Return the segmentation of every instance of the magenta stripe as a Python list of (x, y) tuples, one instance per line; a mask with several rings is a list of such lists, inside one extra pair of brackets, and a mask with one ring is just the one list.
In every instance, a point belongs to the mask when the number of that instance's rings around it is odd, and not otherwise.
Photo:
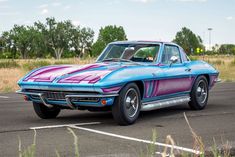
[(87, 83), (92, 83), (90, 84), (98, 82), (101, 78), (102, 77), (98, 76), (94, 78), (88, 81), (90, 82)]
[[(68, 66), (64, 66), (60, 67), (55, 67), (49, 68), (45, 70), (44, 69), (40, 70), (37, 72), (30, 75), (26, 78), (25, 77), (24, 81), (29, 81), (27, 80), (31, 79), (36, 76), (41, 75), (41, 74), (50, 72), (59, 70), (70, 67)], [(40, 79), (43, 80), (43, 78), (38, 78), (39, 81)]]
[(117, 93), (117, 91), (118, 93), (121, 88), (121, 86), (119, 87), (118, 85), (118, 87), (104, 88), (102, 88), (102, 91), (106, 93), (115, 92)]
[(157, 85), (158, 81), (156, 80), (154, 80), (154, 82), (153, 87), (154, 85), (153, 90), (151, 97), (152, 97), (156, 96), (157, 88), (158, 88)]
[(68, 74), (72, 74), (78, 72), (86, 70), (93, 68), (97, 68), (102, 66), (100, 65), (93, 64), (95, 65), (90, 65), (82, 68), (68, 73)]
[(158, 84), (158, 91), (157, 95), (161, 95), (170, 94), (178, 92), (189, 91), (191, 87), (192, 82), (192, 78), (191, 80), (188, 78), (179, 78), (175, 79), (161, 80), (160, 80)]
[(154, 80), (152, 80), (150, 84), (151, 89), (150, 94), (150, 96), (151, 98), (154, 90)]
[(149, 85), (149, 81), (145, 81), (145, 98), (149, 97), (148, 96)]

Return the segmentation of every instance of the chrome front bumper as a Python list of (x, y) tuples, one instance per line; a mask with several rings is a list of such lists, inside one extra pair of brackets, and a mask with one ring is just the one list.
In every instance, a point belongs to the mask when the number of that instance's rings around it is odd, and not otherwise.
[[(66, 102), (69, 108), (70, 107), (72, 109), (76, 109), (76, 107), (71, 100), (73, 98), (102, 98), (115, 97), (119, 95), (120, 94), (75, 94), (71, 95), (66, 95), (65, 98)], [(44, 93), (38, 93), (30, 92), (19, 90), (16, 91), (17, 94), (21, 94), (27, 96), (29, 95), (38, 96), (43, 104), (48, 107), (51, 107), (52, 105), (47, 103), (46, 97), (45, 97)]]

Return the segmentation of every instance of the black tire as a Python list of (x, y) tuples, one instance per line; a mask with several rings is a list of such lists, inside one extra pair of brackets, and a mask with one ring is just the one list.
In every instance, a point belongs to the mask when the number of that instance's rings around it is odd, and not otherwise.
[(50, 108), (49, 108), (43, 104), (41, 103), (39, 103), (33, 102), (33, 105), (35, 113), (41, 118), (44, 119), (49, 119), (56, 118), (60, 112), (61, 109), (55, 106), (53, 106)]
[(191, 101), (189, 103), (190, 108), (194, 110), (201, 110), (205, 108), (207, 104), (208, 100), (209, 92), (208, 86), (208, 82), (205, 76), (201, 76), (197, 77), (192, 88), (192, 90), (190, 94), (191, 98)]
[(112, 114), (116, 122), (120, 125), (129, 125), (134, 123), (137, 119), (139, 115), (141, 106), (140, 93), (138, 86), (134, 83), (130, 83), (123, 87), (119, 94), (119, 96), (115, 98), (114, 104), (112, 107)]

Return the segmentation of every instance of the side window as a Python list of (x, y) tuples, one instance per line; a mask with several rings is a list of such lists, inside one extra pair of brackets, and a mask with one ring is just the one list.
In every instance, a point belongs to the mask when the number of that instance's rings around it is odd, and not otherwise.
[(169, 64), (171, 63), (170, 59), (173, 55), (174, 56), (178, 57), (178, 61), (175, 63), (181, 63), (180, 51), (179, 50), (177, 46), (169, 45), (165, 45), (164, 50), (162, 56), (162, 61), (160, 61), (164, 64)]
[(188, 57), (185, 52), (182, 48), (180, 49), (182, 53), (182, 61), (185, 62), (190, 61), (189, 57)]

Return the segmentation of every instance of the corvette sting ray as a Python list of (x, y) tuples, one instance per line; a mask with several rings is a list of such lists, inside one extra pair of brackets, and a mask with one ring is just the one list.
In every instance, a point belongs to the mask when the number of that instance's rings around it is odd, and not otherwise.
[(32, 101), (35, 112), (41, 119), (56, 118), (62, 109), (98, 111), (112, 111), (112, 114), (117, 123), (121, 125), (129, 125), (134, 123), (138, 118), (140, 111), (147, 111), (188, 103), (190, 108), (196, 110), (200, 110), (205, 108), (207, 104), (210, 89), (219, 81), (218, 76), (219, 72), (211, 65), (203, 61), (191, 61), (181, 47), (174, 43), (168, 42), (146, 41), (120, 41), (109, 43), (98, 58), (95, 63), (86, 65), (52, 65), (39, 68), (32, 71), (17, 82), (21, 89), (16, 92), (24, 95), (24, 99), (28, 101)]

